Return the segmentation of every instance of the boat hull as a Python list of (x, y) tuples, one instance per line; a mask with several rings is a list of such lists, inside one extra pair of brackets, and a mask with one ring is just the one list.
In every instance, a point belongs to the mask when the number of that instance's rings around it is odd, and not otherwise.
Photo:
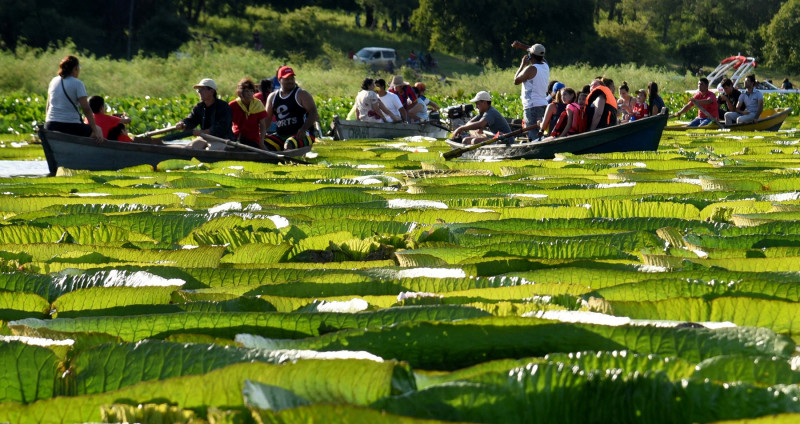
[[(223, 146), (215, 146), (208, 150), (191, 149), (173, 145), (158, 145), (107, 140), (99, 144), (95, 139), (40, 129), (39, 134), (51, 174), (55, 174), (58, 167), (88, 170), (113, 170), (145, 164), (154, 166), (163, 161), (173, 159), (182, 159), (189, 160), (193, 158), (203, 162), (234, 161), (247, 161), (267, 163), (278, 163), (282, 161), (280, 157), (254, 152), (235, 150), (225, 150)], [(301, 156), (310, 151), (311, 145), (303, 148), (278, 153), (282, 155), (294, 157)]]
[(335, 118), (333, 124), (332, 123), (334, 139), (338, 140), (359, 139), (390, 139), (414, 136), (421, 136), (435, 138), (446, 138), (448, 134), (448, 130), (434, 125), (431, 123), (421, 123), (417, 124), (409, 123), (380, 123), (346, 120)]
[[(762, 116), (758, 121), (751, 123), (737, 124), (726, 126), (725, 129), (729, 129), (733, 131), (778, 131), (787, 117), (791, 114), (792, 107), (784, 108), (766, 109), (762, 112)], [(721, 128), (714, 122), (709, 123), (711, 124), (697, 127), (689, 127), (686, 125), (673, 125), (667, 126), (666, 130), (679, 131), (705, 129), (717, 129)]]
[[(632, 122), (589, 132), (545, 141), (521, 143), (517, 144), (492, 144), (464, 153), (461, 157), (468, 159), (487, 160), (516, 159), (549, 159), (560, 153), (570, 153), (577, 154), (623, 152), (632, 151), (654, 151), (658, 149), (662, 133), (667, 121), (668, 115), (665, 109), (661, 114)], [(454, 148), (469, 147), (449, 140), (447, 142)]]

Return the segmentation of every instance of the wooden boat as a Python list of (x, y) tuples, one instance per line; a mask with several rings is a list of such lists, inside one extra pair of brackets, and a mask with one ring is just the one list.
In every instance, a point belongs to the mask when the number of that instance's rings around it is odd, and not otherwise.
[(107, 140), (99, 144), (95, 139), (46, 130), (40, 127), (38, 133), (41, 140), (50, 172), (53, 176), (59, 167), (88, 170), (113, 170), (145, 164), (154, 166), (163, 161), (171, 159), (183, 159), (188, 160), (195, 158), (203, 162), (234, 161), (247, 161), (267, 163), (279, 163), (287, 160), (280, 156), (287, 156), (293, 158), (300, 157), (311, 150), (312, 146), (276, 153), (268, 152), (267, 154), (249, 151), (226, 149), (226, 145), (219, 143), (211, 143), (211, 147), (206, 150), (184, 148), (181, 143), (160, 145)]
[(446, 138), (448, 134), (448, 130), (442, 125), (431, 122), (417, 123), (382, 123), (368, 122), (353, 120), (341, 120), (338, 116), (334, 116), (331, 131), (335, 140), (361, 139), (390, 139), (414, 136), (422, 136), (434, 138)]
[[(518, 143), (514, 144), (490, 144), (471, 151), (465, 152), (461, 157), (468, 159), (490, 160), (513, 159), (551, 159), (558, 153), (570, 153), (577, 154), (640, 151), (654, 151), (658, 149), (660, 139), (668, 118), (668, 113), (666, 109), (659, 114), (635, 121), (589, 132), (549, 140)], [(445, 140), (453, 149), (469, 147), (460, 143), (449, 140)]]
[[(724, 129), (729, 129), (735, 131), (778, 131), (787, 117), (791, 114), (792, 107), (783, 108), (764, 109), (760, 118), (756, 121), (751, 123), (727, 125)], [(720, 127), (714, 121), (709, 124), (697, 127), (689, 127), (685, 124), (673, 125), (668, 125), (665, 129), (677, 131), (703, 129), (719, 129)]]

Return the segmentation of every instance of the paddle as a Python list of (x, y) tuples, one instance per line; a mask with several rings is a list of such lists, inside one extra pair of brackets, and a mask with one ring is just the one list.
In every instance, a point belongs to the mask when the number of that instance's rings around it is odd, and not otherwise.
[(710, 118), (715, 121), (715, 122), (721, 129), (725, 129), (725, 125), (721, 123), (718, 119), (709, 113), (702, 105), (698, 103), (696, 99), (692, 99), (691, 102)]
[(496, 142), (510, 138), (525, 132), (539, 128), (538, 124), (535, 124), (528, 127), (522, 128), (503, 135), (499, 137), (492, 138), (476, 144), (461, 148), (454, 149), (450, 151), (442, 153), (442, 157), (447, 160), (458, 157), (465, 153)]
[(172, 126), (170, 127), (169, 127), (157, 130), (150, 131), (140, 135), (136, 135), (132, 138), (136, 139), (141, 138), (151, 137), (155, 135), (158, 135), (177, 130), (178, 129), (176, 126)]
[(296, 158), (264, 150), (258, 148), (232, 141), (207, 134), (201, 134), (200, 137), (209, 142), (215, 142), (222, 143), (235, 148), (241, 148), (282, 160), (302, 164), (308, 165), (309, 163), (301, 159)]

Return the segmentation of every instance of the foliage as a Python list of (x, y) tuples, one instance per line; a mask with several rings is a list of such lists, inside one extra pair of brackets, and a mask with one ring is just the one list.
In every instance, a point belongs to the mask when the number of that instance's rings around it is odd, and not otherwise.
[(800, 72), (800, 48), (796, 42), (797, 36), (800, 32), (800, 0), (789, 0), (783, 4), (770, 23), (762, 28), (762, 36), (765, 41), (763, 49), (764, 56), (770, 66), (781, 68), (794, 73)]
[[(422, 0), (412, 19), (415, 30), (425, 42), (433, 48), (455, 52), (470, 57), (475, 57), (479, 64), (491, 62), (500, 67), (515, 66), (521, 54), (510, 47), (511, 42), (516, 39), (532, 44), (539, 43), (546, 45), (548, 60), (552, 63), (572, 63), (583, 60), (602, 62), (602, 56), (591, 55), (591, 50), (595, 45), (595, 34), (591, 19), (590, 1), (561, 2), (554, 0), (540, 1), (533, 5), (528, 2), (514, 1), (499, 3), (480, 3), (458, 0)], [(570, 25), (565, 28), (562, 21), (569, 17)]]
[[(0, 318), (3, 322), (0, 343), (0, 422), (50, 422), (247, 420), (252, 416), (272, 422), (432, 422), (474, 420), (485, 422), (585, 422), (589, 413), (600, 421), (703, 422), (764, 417), (800, 412), (800, 377), (794, 356), (800, 323), (798, 164), (794, 133), (664, 132), (659, 151), (560, 156), (558, 160), (489, 162), (441, 161), (438, 154), (450, 148), (439, 140), (319, 140), (309, 166), (250, 163), (171, 163), (154, 170), (141, 167), (105, 172), (66, 170), (51, 178), (5, 178), (0, 181)], [(125, 106), (169, 113), (168, 104), (194, 101), (190, 96), (139, 103), (119, 97)], [(15, 150), (41, 157), (41, 148), (2, 145), (0, 153)], [(496, 105), (506, 110), (519, 103), (515, 96), (497, 96)], [(684, 93), (665, 94), (667, 104), (683, 101)], [(770, 96), (769, 101), (797, 102), (798, 96)]]
[(172, 52), (178, 49), (185, 41), (189, 39), (189, 29), (186, 22), (175, 16), (161, 14), (155, 16), (146, 22), (138, 32), (138, 44), (145, 55), (153, 54), (162, 57), (166, 57)]

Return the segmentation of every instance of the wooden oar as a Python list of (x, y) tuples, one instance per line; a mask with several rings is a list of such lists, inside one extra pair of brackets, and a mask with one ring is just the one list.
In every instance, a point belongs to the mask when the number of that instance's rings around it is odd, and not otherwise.
[(692, 99), (691, 102), (699, 109), (715, 122), (721, 129), (725, 129), (725, 125), (718, 120), (719, 119), (715, 117), (708, 112), (702, 105), (698, 103), (696, 99)]
[(176, 126), (172, 126), (170, 127), (169, 127), (157, 130), (150, 131), (140, 135), (136, 135), (133, 137), (134, 139), (141, 138), (151, 137), (155, 135), (158, 135), (174, 131), (178, 129)]
[(296, 158), (280, 154), (232, 141), (207, 134), (201, 134), (200, 137), (209, 142), (216, 142), (225, 144), (232, 147), (245, 149), (281, 160), (283, 160), (300, 164), (309, 164), (309, 163), (301, 159)]
[(450, 151), (442, 153), (442, 157), (447, 160), (458, 157), (465, 153), (499, 141), (507, 139), (528, 131), (540, 128), (537, 123), (528, 127), (522, 128), (503, 135), (499, 137), (489, 139), (479, 143), (461, 148), (454, 149)]

